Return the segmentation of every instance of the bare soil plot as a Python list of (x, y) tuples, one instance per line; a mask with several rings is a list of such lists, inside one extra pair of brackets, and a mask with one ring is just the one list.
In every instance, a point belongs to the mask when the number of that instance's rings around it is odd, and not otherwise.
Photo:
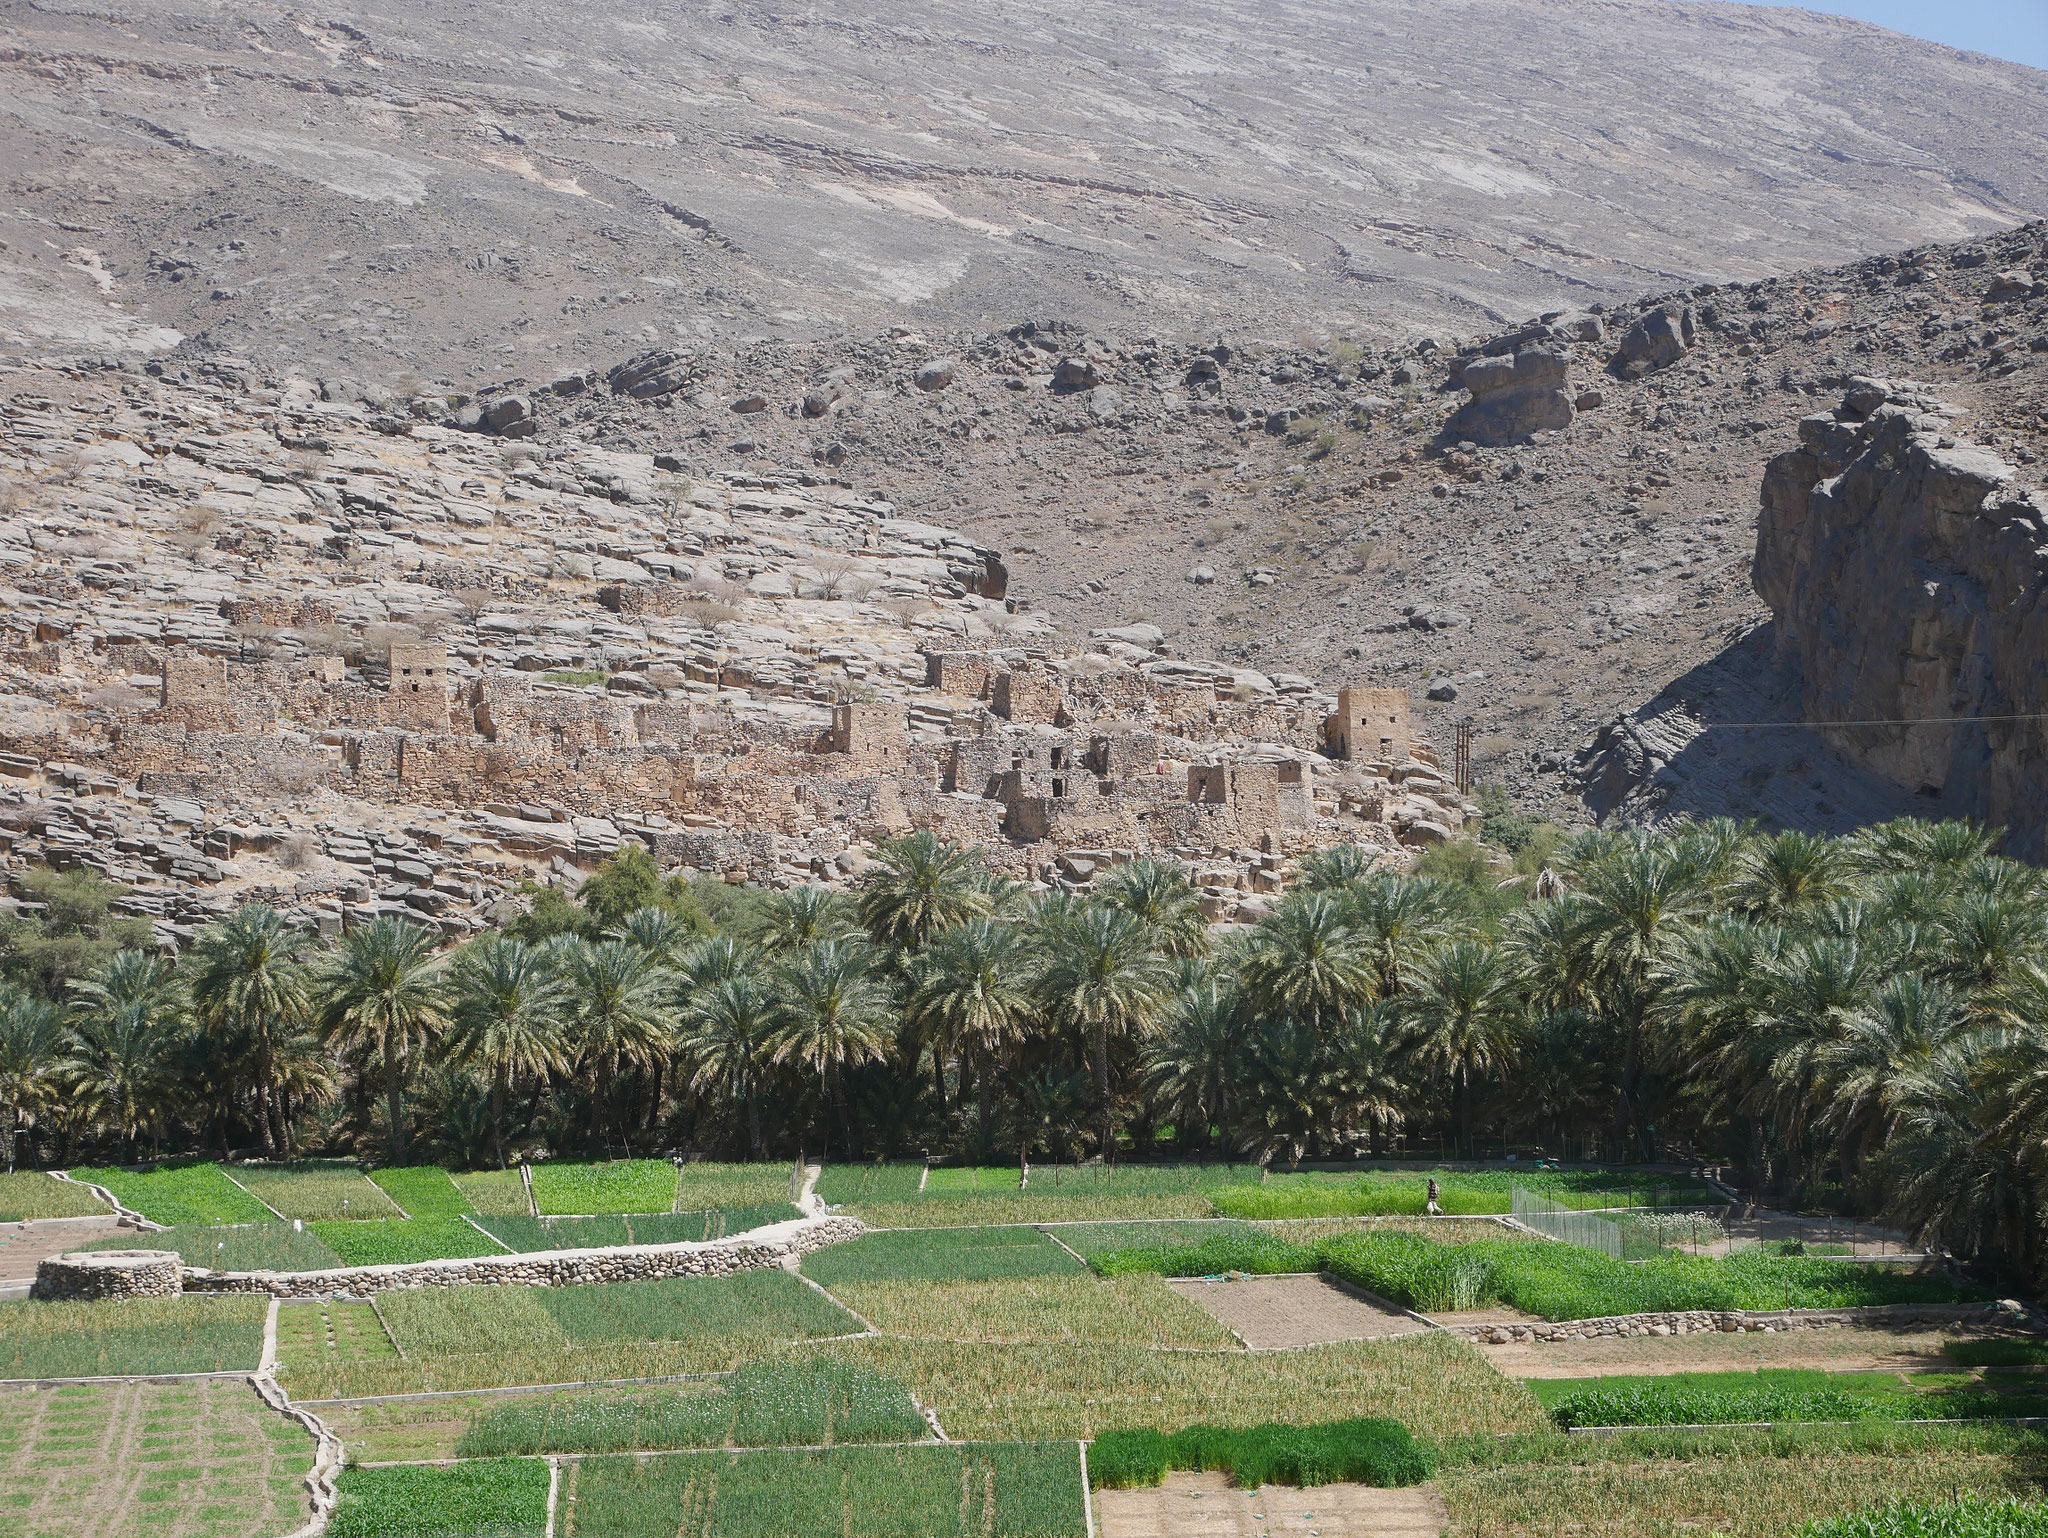
[(1230, 1486), (1222, 1473), (1171, 1473), (1163, 1485), (1151, 1489), (1097, 1491), (1094, 1496), (1101, 1538), (1236, 1538), (1240, 1535), (1297, 1535), (1302, 1538), (1435, 1538), (1447, 1522), (1442, 1500), (1429, 1489), (1380, 1489), (1354, 1484), (1331, 1484), (1305, 1490), (1275, 1485), (1243, 1490)]
[(1564, 1378), (1752, 1369), (1757, 1367), (1808, 1368), (1843, 1371), (1952, 1369), (1957, 1365), (1946, 1354), (1947, 1345), (1966, 1336), (1933, 1330), (1842, 1329), (1651, 1337), (1611, 1338), (1543, 1343), (1482, 1344), (1478, 1349), (1503, 1373), (1516, 1378)]
[(10, 1538), (262, 1538), (296, 1528), (311, 1515), (304, 1480), (315, 1460), (312, 1439), (297, 1423), (268, 1409), (245, 1381), (211, 1381), (174, 1384), (122, 1383), (35, 1390), (0, 1390), (0, 1530)]
[[(50, 1256), (89, 1245), (116, 1232), (117, 1221), (111, 1216), (34, 1220), (22, 1223), (0, 1224), (0, 1288), (11, 1283), (33, 1281), (38, 1261)], [(148, 1247), (147, 1236), (135, 1235), (136, 1247)]]
[(1291, 1275), (1213, 1281), (1197, 1278), (1173, 1279), (1169, 1285), (1239, 1335), (1254, 1350), (1277, 1349), (1423, 1333), (1428, 1327), (1396, 1308), (1321, 1275)]

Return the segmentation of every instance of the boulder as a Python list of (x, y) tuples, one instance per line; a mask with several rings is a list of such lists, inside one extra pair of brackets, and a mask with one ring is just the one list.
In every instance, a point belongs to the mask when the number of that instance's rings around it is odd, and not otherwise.
[(956, 365), (953, 359), (945, 358), (928, 362), (919, 368), (913, 377), (914, 384), (920, 390), (928, 392), (942, 391), (956, 381)]
[(1103, 381), (1093, 361), (1084, 357), (1070, 357), (1061, 358), (1053, 370), (1052, 386), (1055, 391), (1066, 393), (1092, 390)]
[(1992, 302), (2031, 297), (2035, 292), (2037, 286), (2032, 272), (2020, 269), (2010, 269), (1994, 274), (1986, 297)]
[(1625, 333), (1610, 366), (1618, 376), (1634, 378), (1665, 367), (1676, 361), (1694, 346), (1697, 337), (1694, 313), (1690, 305), (1667, 304), (1644, 315)]
[(1472, 396), (1446, 424), (1445, 439), (1494, 446), (1521, 441), (1534, 433), (1568, 427), (1575, 417), (1574, 393), (1569, 380), (1569, 358), (1561, 347), (1547, 345), (1526, 347), (1510, 355), (1470, 359), (1463, 372), (1463, 383)]
[(639, 354), (614, 367), (605, 376), (612, 393), (626, 395), (635, 399), (648, 399), (672, 393), (692, 382), (698, 373), (694, 358), (682, 352), (656, 349)]
[(482, 411), (483, 422), (492, 432), (505, 433), (517, 425), (531, 416), (531, 403), (528, 397), (516, 394), (501, 397), (486, 404)]
[(735, 399), (730, 404), (730, 410), (737, 414), (754, 414), (767, 410), (768, 404), (766, 397), (756, 392)]

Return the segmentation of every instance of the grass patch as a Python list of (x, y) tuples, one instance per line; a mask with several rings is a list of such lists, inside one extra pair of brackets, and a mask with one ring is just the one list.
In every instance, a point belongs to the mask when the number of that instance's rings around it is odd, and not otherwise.
[(302, 1161), (280, 1164), (249, 1164), (238, 1166), (233, 1177), (260, 1200), (287, 1218), (364, 1220), (401, 1217), (400, 1210), (380, 1187), (367, 1178), (353, 1161)]
[(160, 1166), (142, 1173), (113, 1168), (83, 1168), (71, 1170), (72, 1177), (106, 1186), (124, 1206), (168, 1227), (265, 1223), (277, 1216), (254, 1197), (231, 1182), (216, 1163), (206, 1162), (172, 1166)]
[(1944, 1348), (1945, 1354), (1963, 1367), (2015, 1367), (2048, 1365), (2048, 1341), (2017, 1338), (1993, 1338), (1993, 1339), (1949, 1341)]
[(0, 1223), (54, 1218), (111, 1215), (108, 1207), (89, 1190), (81, 1186), (59, 1181), (44, 1173), (21, 1171), (10, 1174), (0, 1174)]
[(1083, 1538), (1085, 1527), (1077, 1446), (1065, 1444), (836, 1449), (818, 1452), (710, 1453), (651, 1459), (611, 1458), (590, 1460), (577, 1467), (576, 1538), (671, 1538), (685, 1530), (694, 1538), (1016, 1538)]
[(852, 1282), (835, 1284), (835, 1295), (883, 1331), (903, 1335), (1006, 1343), (1055, 1342), (1226, 1350), (1241, 1349), (1233, 1336), (1209, 1314), (1175, 1292), (1157, 1275), (1135, 1275), (1104, 1282), (1085, 1275), (1014, 1277), (998, 1281), (936, 1282)]
[(797, 1208), (785, 1202), (754, 1207), (722, 1208), (691, 1212), (579, 1217), (498, 1217), (478, 1219), (478, 1225), (516, 1252), (658, 1244), (717, 1239), (801, 1216)]
[(2037, 1501), (1993, 1501), (1967, 1499), (1945, 1503), (1898, 1503), (1870, 1512), (1809, 1524), (1800, 1531), (1800, 1538), (2048, 1538), (2048, 1505)]
[(474, 1207), (446, 1170), (436, 1166), (410, 1166), (379, 1169), (371, 1172), (368, 1178), (380, 1188), (411, 1218), (460, 1217), (475, 1211)]
[(1199, 1423), (1244, 1426), (1361, 1417), (1398, 1419), (1420, 1437), (1544, 1430), (1549, 1424), (1529, 1391), (1495, 1371), (1476, 1350), (1459, 1340), (1435, 1334), (1271, 1352), (1167, 1352), (1117, 1345), (988, 1345), (883, 1337), (836, 1343), (814, 1349), (868, 1365), (907, 1384), (957, 1439), (1028, 1440), (1093, 1437), (1104, 1431)]
[(1434, 1467), (1433, 1455), (1395, 1421), (1366, 1418), (1307, 1425), (1264, 1425), (1243, 1430), (1197, 1425), (1168, 1435), (1152, 1430), (1111, 1431), (1096, 1440), (1089, 1450), (1089, 1477), (1096, 1488), (1136, 1488), (1159, 1485), (1171, 1470), (1230, 1472), (1239, 1486), (1285, 1485), (1305, 1488), (1344, 1480), (1382, 1488), (1410, 1486), (1428, 1478)]
[(955, 1230), (906, 1230), (871, 1233), (848, 1242), (826, 1246), (804, 1257), (803, 1271), (829, 1288), (844, 1282), (990, 1280), (1009, 1277), (1077, 1275), (1083, 1268), (1046, 1235), (1026, 1227)]
[(490, 1459), (448, 1467), (350, 1468), (337, 1481), (338, 1502), (328, 1532), (331, 1538), (540, 1538), (546, 1528), (550, 1470), (544, 1462), (527, 1459)]
[(672, 1390), (632, 1396), (586, 1396), (501, 1406), (474, 1422), (457, 1443), (458, 1456), (471, 1457), (516, 1453), (615, 1452), (695, 1447), (817, 1445), (918, 1440), (929, 1432), (906, 1387), (862, 1364), (821, 1357), (751, 1363), (713, 1390)]
[(19, 1301), (0, 1303), (0, 1378), (84, 1377), (254, 1370), (261, 1355), (268, 1300), (252, 1297), (188, 1295), (176, 1298), (75, 1302)]
[(349, 1266), (409, 1263), (441, 1259), (475, 1258), (502, 1254), (506, 1251), (475, 1226), (461, 1218), (419, 1217), (361, 1222), (317, 1222), (308, 1226)]
[(180, 1227), (139, 1235), (130, 1233), (95, 1241), (80, 1248), (91, 1250), (148, 1248), (176, 1251), (187, 1265), (225, 1271), (272, 1271), (293, 1272), (329, 1269), (341, 1264), (339, 1256), (313, 1232), (294, 1228), (290, 1222), (271, 1221), (249, 1225)]
[(623, 1160), (600, 1163), (580, 1164), (541, 1163), (532, 1167), (534, 1201), (542, 1215), (623, 1214), (667, 1213), (675, 1210), (678, 1185), (677, 1168), (664, 1160)]

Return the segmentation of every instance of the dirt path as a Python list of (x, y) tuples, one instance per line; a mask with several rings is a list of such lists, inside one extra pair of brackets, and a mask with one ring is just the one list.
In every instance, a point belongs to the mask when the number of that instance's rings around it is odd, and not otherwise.
[(1388, 1337), (1424, 1332), (1428, 1325), (1381, 1301), (1323, 1275), (1289, 1275), (1210, 1281), (1198, 1278), (1173, 1279), (1167, 1284), (1227, 1327), (1252, 1350), (1281, 1349), (1352, 1340)]
[[(21, 1291), (33, 1281), (39, 1260), (79, 1247), (119, 1232), (117, 1220), (111, 1215), (101, 1217), (60, 1218), (0, 1224), (0, 1297)], [(148, 1240), (144, 1234), (135, 1235), (137, 1247), (146, 1247)]]
[(1957, 1365), (1945, 1353), (1946, 1344), (1962, 1337), (1929, 1330), (1841, 1329), (1677, 1336), (1665, 1338), (1639, 1337), (1479, 1346), (1489, 1361), (1505, 1375), (1517, 1378), (1571, 1378), (1607, 1375), (1647, 1375), (1699, 1371), (1734, 1371), (1763, 1367), (1812, 1368), (1838, 1371), (1942, 1369)]
[(1171, 1473), (1163, 1485), (1152, 1489), (1099, 1491), (1095, 1496), (1101, 1538), (1248, 1538), (1252, 1535), (1290, 1535), (1299, 1538), (1436, 1538), (1448, 1520), (1440, 1496), (1428, 1489), (1385, 1490), (1352, 1484), (1332, 1484), (1306, 1490), (1272, 1485), (1249, 1490), (1230, 1487), (1224, 1475), (1213, 1473)]

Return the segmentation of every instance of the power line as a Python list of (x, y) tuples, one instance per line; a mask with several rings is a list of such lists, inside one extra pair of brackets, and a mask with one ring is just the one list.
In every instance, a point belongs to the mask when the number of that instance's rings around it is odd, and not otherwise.
[(1837, 721), (1827, 720), (1799, 721), (1713, 722), (1700, 723), (1700, 730), (1789, 729), (1812, 729), (1828, 727), (1858, 727), (1954, 725), (2000, 722), (2048, 721), (2048, 712), (1994, 715), (1984, 715), (1935, 718), (1908, 718)]

